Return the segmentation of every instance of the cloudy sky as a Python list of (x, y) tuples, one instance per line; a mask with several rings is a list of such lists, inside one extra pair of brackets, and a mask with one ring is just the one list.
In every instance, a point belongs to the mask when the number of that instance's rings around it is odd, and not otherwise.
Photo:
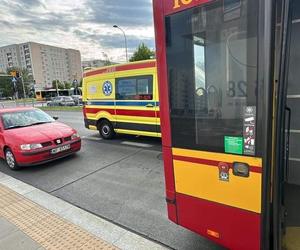
[(127, 35), (129, 52), (131, 54), (139, 43), (143, 42), (151, 48), (154, 48), (154, 33), (151, 0), (0, 0), (0, 46), (31, 41), (68, 48), (80, 49), (83, 60), (96, 59), (104, 59), (106, 54), (110, 60), (121, 62), (125, 60), (124, 37), (120, 30), (111, 27), (116, 24), (124, 29)]

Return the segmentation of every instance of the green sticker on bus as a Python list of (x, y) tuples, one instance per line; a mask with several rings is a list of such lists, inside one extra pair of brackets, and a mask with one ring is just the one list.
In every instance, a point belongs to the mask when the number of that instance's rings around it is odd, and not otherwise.
[(237, 137), (225, 136), (224, 139), (225, 153), (229, 153), (242, 155), (243, 153), (243, 137)]

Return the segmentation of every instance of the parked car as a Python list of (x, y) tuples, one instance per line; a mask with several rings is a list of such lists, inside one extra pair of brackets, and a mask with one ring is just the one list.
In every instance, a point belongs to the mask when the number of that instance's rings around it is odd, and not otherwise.
[(0, 97), (0, 100), (13, 100), (13, 98), (11, 97)]
[(0, 157), (5, 160), (9, 168), (15, 170), (22, 166), (28, 166), (37, 165), (64, 157), (74, 153), (81, 149), (81, 139), (76, 130), (58, 121), (39, 109), (35, 108), (15, 108), (13, 109), (0, 109), (0, 147), (4, 150), (0, 150)]
[(75, 106), (75, 102), (72, 97), (68, 96), (60, 96), (52, 98), (52, 100), (47, 102), (47, 106)]

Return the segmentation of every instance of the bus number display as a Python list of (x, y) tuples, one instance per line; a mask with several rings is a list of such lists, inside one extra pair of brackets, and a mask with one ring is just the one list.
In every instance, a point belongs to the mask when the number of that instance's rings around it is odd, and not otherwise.
[(228, 96), (231, 97), (247, 97), (247, 86), (245, 81), (241, 81), (237, 82), (237, 83), (233, 81), (229, 81), (228, 84)]
[(173, 9), (175, 9), (179, 8), (183, 5), (187, 5), (193, 2), (193, 0), (174, 0), (174, 5)]

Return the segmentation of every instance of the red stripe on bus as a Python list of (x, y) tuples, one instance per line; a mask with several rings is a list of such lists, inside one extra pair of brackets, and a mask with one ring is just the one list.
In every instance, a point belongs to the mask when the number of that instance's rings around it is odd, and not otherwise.
[[(222, 204), (177, 193), (176, 197), (178, 224), (191, 230), (218, 243), (231, 250), (260, 250), (260, 245), (261, 219), (260, 214), (229, 206)], [(207, 232), (212, 231), (219, 235), (219, 237), (214, 237)]]
[(133, 70), (147, 68), (151, 68), (156, 67), (156, 62), (154, 61), (150, 62), (148, 62), (132, 64), (111, 66), (111, 67), (100, 69), (89, 72), (84, 73), (84, 77), (87, 77), (96, 75), (100, 74), (116, 72), (121, 71)]
[[(183, 156), (173, 155), (173, 159), (175, 160), (189, 162), (198, 164), (202, 164), (211, 166), (218, 167), (220, 163), (220, 161), (209, 160), (205, 159), (190, 157)], [(262, 168), (260, 167), (254, 166), (250, 166), (250, 171), (253, 172), (258, 173), (262, 173)], [(233, 168), (232, 163), (226, 162), (229, 166), (231, 168)]]

